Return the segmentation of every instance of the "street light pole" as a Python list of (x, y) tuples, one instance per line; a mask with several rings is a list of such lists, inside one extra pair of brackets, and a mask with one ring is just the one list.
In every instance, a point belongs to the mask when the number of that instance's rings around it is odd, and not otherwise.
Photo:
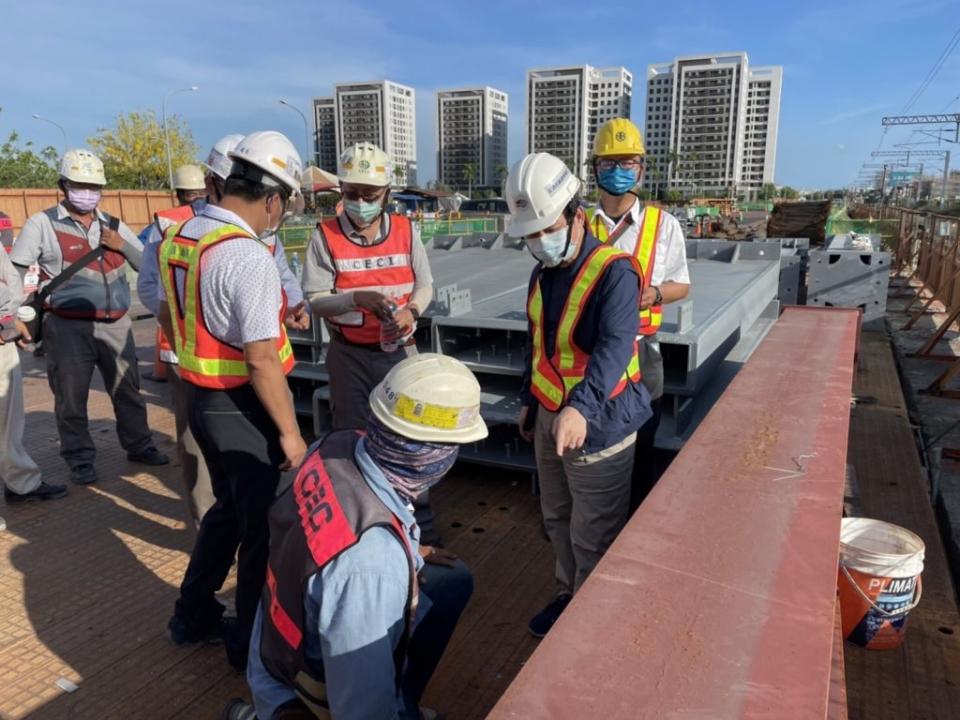
[(310, 136), (308, 122), (306, 116), (300, 109), (283, 99), (279, 99), (280, 104), (284, 105), (293, 110), (300, 115), (304, 125), (305, 139), (305, 147), (306, 153), (305, 158), (307, 167), (313, 163), (313, 157), (314, 153), (312, 152), (309, 137)]
[(165, 108), (166, 102), (170, 97), (178, 93), (198, 91), (199, 86), (190, 86), (192, 87), (173, 90), (167, 93), (162, 102), (162, 122), (168, 171), (168, 179), (171, 192), (173, 192), (173, 180), (172, 161)]
[(47, 118), (41, 116), (37, 114), (33, 114), (32, 117), (38, 120), (43, 121), (55, 126), (60, 132), (62, 136), (63, 140), (63, 150), (64, 154), (66, 153), (68, 146), (67, 136), (64, 128), (60, 124), (53, 121)]

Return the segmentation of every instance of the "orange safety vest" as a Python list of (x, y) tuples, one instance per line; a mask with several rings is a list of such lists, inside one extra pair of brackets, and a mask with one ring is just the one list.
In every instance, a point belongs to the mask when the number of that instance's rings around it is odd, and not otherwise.
[[(187, 204), (154, 213), (154, 220), (162, 241), (156, 244), (158, 268), (160, 267), (160, 248), (164, 235), (169, 228), (181, 224), (187, 220), (193, 218), (196, 214), (191, 204)], [(168, 363), (177, 364), (177, 357), (173, 345), (164, 333), (158, 323), (156, 335), (156, 342), (161, 360)]]
[[(415, 282), (415, 275), (412, 265), (412, 250), (413, 232), (409, 219), (401, 216), (390, 216), (391, 227), (386, 239), (375, 245), (361, 246), (348, 238), (342, 230), (338, 218), (333, 218), (318, 225), (326, 241), (335, 273), (334, 292), (343, 293), (366, 290), (380, 292), (390, 297), (401, 307), (409, 301)], [(377, 316), (366, 309), (359, 309), (327, 319), (336, 326), (348, 342), (360, 345), (379, 344), (381, 322)]]
[[(662, 224), (662, 214), (660, 208), (653, 206), (647, 206), (644, 211), (641, 227), (634, 252), (634, 256), (639, 263), (645, 288), (651, 286), (656, 254), (656, 248)], [(603, 243), (614, 244), (630, 224), (622, 220), (612, 233), (608, 233), (607, 227), (601, 218), (596, 215), (595, 209), (591, 208), (587, 212), (589, 226), (595, 237)], [(639, 311), (640, 323), (640, 335), (655, 335), (662, 323), (662, 305), (655, 305)]]
[[(584, 309), (608, 266), (622, 257), (633, 261), (630, 256), (615, 248), (606, 245), (595, 249), (583, 264), (572, 285), (561, 314), (556, 336), (554, 354), (548, 358), (545, 343), (544, 316), (539, 274), (534, 281), (527, 303), (527, 312), (532, 331), (532, 359), (531, 392), (547, 410), (556, 411), (560, 409), (575, 386), (583, 380), (590, 355), (578, 347), (574, 339), (575, 330)], [(610, 394), (611, 399), (622, 393), (629, 383), (638, 383), (641, 379), (637, 341), (634, 341), (633, 353), (623, 376)]]
[[(182, 236), (183, 224), (170, 229), (161, 245), (160, 272), (164, 285), (171, 316), (174, 322), (175, 346), (182, 378), (196, 386), (218, 390), (239, 387), (249, 382), (249, 372), (242, 349), (228, 344), (211, 334), (204, 319), (200, 290), (201, 262), (203, 253), (219, 243), (240, 238), (252, 238), (247, 232), (234, 225), (225, 224), (199, 239)], [(281, 290), (280, 333), (276, 343), (277, 350), (285, 375), (293, 369), (294, 357), (284, 323), (287, 305), (286, 293)], [(185, 308), (181, 308), (180, 298), (176, 288), (175, 273), (177, 268), (187, 271), (184, 296)], [(264, 251), (271, 252), (265, 244)]]

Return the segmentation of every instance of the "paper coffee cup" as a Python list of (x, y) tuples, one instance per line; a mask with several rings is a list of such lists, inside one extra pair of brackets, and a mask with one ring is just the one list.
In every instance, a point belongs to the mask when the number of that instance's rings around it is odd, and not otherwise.
[(17, 316), (20, 321), (26, 323), (30, 323), (36, 319), (36, 310), (30, 306), (22, 306), (18, 309)]

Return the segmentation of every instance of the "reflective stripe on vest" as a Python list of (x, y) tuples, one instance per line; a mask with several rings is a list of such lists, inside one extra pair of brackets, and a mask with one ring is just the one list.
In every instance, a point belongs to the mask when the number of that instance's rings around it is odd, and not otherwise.
[[(554, 352), (548, 359), (546, 350), (543, 305), (539, 277), (534, 281), (527, 305), (527, 311), (532, 330), (532, 360), (531, 391), (541, 404), (550, 411), (558, 411), (573, 389), (583, 380), (590, 355), (577, 346), (574, 337), (577, 325), (590, 298), (607, 268), (615, 260), (631, 257), (610, 246), (601, 246), (593, 251), (584, 263), (573, 282), (558, 323)], [(637, 344), (635, 340), (631, 358), (623, 375), (609, 396), (613, 399), (624, 390), (629, 382), (640, 382), (641, 376)]]
[[(415, 276), (412, 265), (412, 247), (413, 235), (410, 220), (401, 216), (390, 216), (390, 232), (383, 241), (374, 245), (362, 246), (349, 239), (343, 232), (338, 217), (319, 224), (335, 270), (334, 291), (340, 293), (359, 291), (375, 291), (391, 297), (401, 307), (408, 302), (415, 283)], [(327, 319), (338, 327), (346, 341), (365, 345), (378, 343), (380, 339), (380, 319), (366, 309), (360, 309)]]
[[(59, 316), (71, 319), (104, 320), (112, 321), (122, 318), (130, 308), (131, 295), (126, 276), (126, 260), (122, 253), (107, 249), (100, 258), (91, 261), (51, 294), (46, 300), (45, 308)], [(62, 269), (65, 270), (91, 250), (87, 233), (70, 218), (59, 219), (57, 207), (43, 211), (50, 221), (62, 256)], [(45, 273), (41, 273), (42, 280), (52, 279)], [(103, 220), (97, 218), (96, 222), (103, 224)]]
[[(183, 225), (169, 228), (160, 248), (160, 271), (174, 328), (174, 342), (182, 378), (198, 386), (213, 389), (227, 389), (241, 386), (249, 382), (249, 370), (244, 358), (243, 350), (223, 342), (208, 331), (202, 312), (200, 293), (201, 258), (203, 253), (218, 243), (240, 238), (252, 238), (249, 234), (235, 225), (226, 224), (197, 240), (182, 235)], [(294, 364), (293, 353), (283, 321), (286, 311), (286, 294), (281, 290), (280, 335), (275, 344), (285, 373), (290, 373)], [(175, 274), (177, 267), (186, 271), (183, 309), (176, 287)], [(263, 246), (265, 251), (270, 252), (268, 246)]]
[[(662, 212), (660, 208), (648, 205), (643, 212), (643, 217), (634, 252), (634, 256), (640, 265), (644, 288), (651, 286), (656, 254), (656, 247), (661, 226)], [(595, 237), (603, 243), (614, 244), (622, 235), (630, 223), (621, 221), (610, 234), (606, 225), (592, 207), (587, 213), (589, 226)], [(662, 324), (662, 305), (656, 305), (639, 311), (640, 323), (640, 333), (644, 335), (654, 335)]]

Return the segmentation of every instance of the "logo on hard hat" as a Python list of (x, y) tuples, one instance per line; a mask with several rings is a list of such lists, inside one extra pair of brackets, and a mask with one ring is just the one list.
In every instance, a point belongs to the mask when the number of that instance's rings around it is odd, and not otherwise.
[(529, 205), (528, 199), (524, 196), (520, 196), (515, 199), (515, 206), (519, 209), (526, 209)]
[(616, 133), (615, 139), (619, 142), (623, 142), (626, 140), (626, 136), (625, 132), (621, 131), (620, 131)]
[(369, 160), (361, 159), (358, 164), (358, 169), (361, 171), (368, 171), (370, 167)]

